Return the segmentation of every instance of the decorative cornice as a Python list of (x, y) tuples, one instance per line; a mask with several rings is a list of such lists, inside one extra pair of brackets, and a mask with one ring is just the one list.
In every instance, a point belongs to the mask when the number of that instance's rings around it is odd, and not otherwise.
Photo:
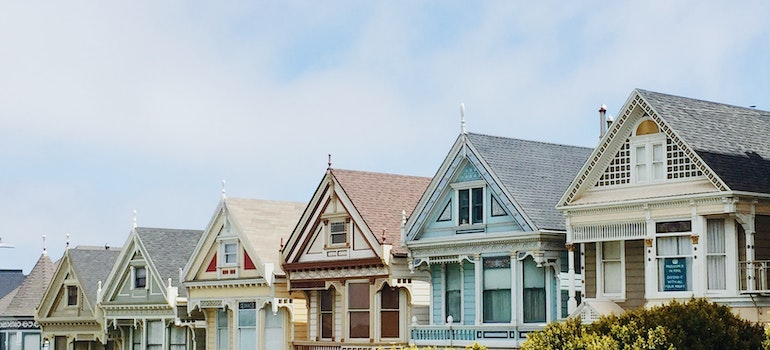
[(190, 289), (220, 289), (227, 288), (268, 286), (266, 280), (262, 278), (256, 279), (235, 279), (231, 280), (225, 279), (205, 281), (192, 281), (183, 283), (184, 286)]
[(361, 278), (366, 278), (384, 276), (389, 276), (389, 270), (383, 266), (370, 266), (372, 267), (335, 269), (319, 270), (305, 270), (295, 271), (291, 273), (290, 278), (291, 281), (300, 280), (317, 280), (338, 279)]
[(580, 215), (611, 214), (632, 212), (633, 211), (643, 211), (647, 209), (661, 209), (706, 205), (722, 204), (726, 199), (731, 197), (721, 193), (717, 194), (711, 193), (711, 194), (696, 196), (685, 196), (674, 198), (665, 198), (645, 199), (617, 202), (609, 202), (562, 207), (562, 211), (571, 216)]

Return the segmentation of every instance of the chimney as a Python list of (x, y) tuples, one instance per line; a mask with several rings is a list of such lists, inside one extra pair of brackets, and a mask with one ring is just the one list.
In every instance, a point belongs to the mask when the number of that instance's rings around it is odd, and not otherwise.
[(600, 133), (599, 137), (601, 138), (606, 133), (608, 124), (606, 121), (606, 105), (602, 104), (599, 110), (600, 124)]

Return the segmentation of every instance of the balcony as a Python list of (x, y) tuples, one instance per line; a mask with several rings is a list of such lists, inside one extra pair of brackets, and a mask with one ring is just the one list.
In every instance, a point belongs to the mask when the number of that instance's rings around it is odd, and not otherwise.
[(516, 347), (521, 342), (526, 339), (526, 333), (533, 331), (542, 329), (542, 325), (534, 324), (530, 325), (518, 326), (511, 324), (462, 325), (458, 324), (450, 325), (434, 325), (428, 326), (416, 325), (410, 327), (410, 341), (419, 346), (465, 346), (473, 344), (475, 342), (488, 346)]
[(770, 271), (770, 260), (758, 260), (751, 262), (739, 262), (740, 284), (740, 292), (744, 294), (765, 294), (770, 295), (770, 282), (768, 279), (768, 271)]

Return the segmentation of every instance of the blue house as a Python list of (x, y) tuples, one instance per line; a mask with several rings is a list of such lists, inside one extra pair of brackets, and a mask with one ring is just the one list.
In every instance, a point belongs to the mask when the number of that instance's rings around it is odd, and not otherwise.
[(567, 269), (565, 241), (565, 220), (554, 207), (590, 153), (592, 149), (462, 132), (459, 136), (409, 219), (403, 237), (409, 253), (408, 260), (416, 276), (428, 272), (431, 285), (429, 320), (414, 319), (410, 328), (412, 342), (420, 346), (463, 346), (478, 342), (490, 348), (509, 348), (518, 346), (528, 332), (542, 328), (547, 323), (567, 316)]

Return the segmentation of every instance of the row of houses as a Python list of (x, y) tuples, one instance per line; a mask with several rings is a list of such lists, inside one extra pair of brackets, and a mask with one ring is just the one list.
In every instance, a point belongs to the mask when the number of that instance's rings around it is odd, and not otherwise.
[[(516, 348), (530, 333), (550, 322), (580, 315), (587, 323), (604, 314), (663, 303), (672, 299), (702, 297), (729, 305), (745, 319), (765, 322), (770, 305), (770, 140), (770, 112), (636, 89), (611, 123), (600, 110), (601, 139), (594, 149), (468, 133), (463, 128), (433, 178), (328, 168), (308, 203), (285, 202), (222, 197), (203, 231), (133, 227), (123, 247), (80, 247), (68, 249), (56, 265), (44, 254), (23, 285), (0, 300), (1, 349), (109, 349), (257, 349), (354, 350), (408, 344), (461, 347), (477, 342), (496, 349)], [(8, 311), (33, 302), (21, 297), (34, 300), (34, 311)], [(47, 279), (34, 299), (31, 284)]]

